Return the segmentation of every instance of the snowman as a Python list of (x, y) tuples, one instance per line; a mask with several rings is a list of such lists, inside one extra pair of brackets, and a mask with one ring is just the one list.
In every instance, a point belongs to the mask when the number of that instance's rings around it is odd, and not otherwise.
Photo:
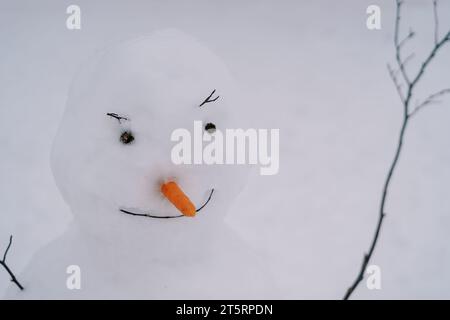
[[(76, 76), (71, 86), (64, 115), (53, 146), (51, 164), (56, 183), (73, 214), (73, 221), (63, 235), (38, 252), (20, 277), (26, 289), (22, 292), (13, 286), (8, 290), (7, 298), (88, 299), (92, 298), (141, 299), (269, 298), (273, 292), (269, 274), (264, 268), (265, 263), (224, 222), (225, 215), (244, 186), (249, 168), (243, 165), (174, 164), (171, 157), (174, 144), (170, 135), (177, 128), (191, 128), (194, 121), (202, 121), (205, 135), (214, 135), (214, 130), (245, 126), (231, 75), (221, 60), (196, 40), (176, 30), (167, 30), (120, 44), (93, 57)], [(70, 270), (76, 270), (76, 280)]]

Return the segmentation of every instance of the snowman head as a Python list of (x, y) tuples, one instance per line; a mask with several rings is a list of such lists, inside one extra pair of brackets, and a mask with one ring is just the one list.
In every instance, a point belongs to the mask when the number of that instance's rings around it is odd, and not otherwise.
[[(194, 121), (202, 121), (205, 134), (211, 134), (212, 125), (217, 129), (236, 128), (241, 126), (238, 108), (232, 78), (221, 60), (194, 39), (177, 31), (163, 31), (150, 36), (127, 42), (98, 55), (87, 64), (74, 80), (68, 97), (66, 109), (52, 150), (52, 169), (58, 186), (79, 224), (95, 233), (125, 238), (135, 235), (139, 236), (170, 229), (175, 237), (187, 232), (214, 232), (209, 226), (221, 220), (246, 180), (247, 167), (240, 165), (174, 164), (171, 155), (175, 142), (171, 141), (171, 136), (175, 129), (183, 128), (193, 131)], [(172, 181), (190, 200), (197, 210), (207, 203), (194, 218), (183, 216), (180, 211), (162, 191), (161, 186)]]

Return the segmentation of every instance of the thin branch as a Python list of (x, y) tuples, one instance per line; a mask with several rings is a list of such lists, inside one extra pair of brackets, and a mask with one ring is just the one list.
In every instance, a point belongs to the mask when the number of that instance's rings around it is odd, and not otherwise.
[(0, 265), (4, 267), (4, 268), (8, 273), (11, 278), (11, 282), (15, 283), (19, 288), (20, 290), (24, 290), (24, 288), (17, 279), (14, 274), (11, 270), (6, 263), (6, 260), (8, 252), (12, 244), (12, 241), (13, 237), (11, 234), (9, 241), (9, 243), (4, 253), (3, 258), (4, 259), (0, 260)]
[(391, 64), (387, 64), (387, 68), (390, 76), (396, 88), (398, 94), (402, 103), (403, 103), (405, 99), (402, 91), (401, 86), (399, 83), (395, 72), (390, 65)]
[(415, 32), (414, 31), (410, 29), (408, 35), (402, 40), (398, 43), (397, 47), (400, 49), (402, 49), (403, 46), (410, 40), (415, 36)]
[(403, 147), (406, 130), (411, 117), (424, 107), (436, 101), (437, 98), (445, 94), (450, 93), (450, 89), (445, 89), (431, 95), (414, 109), (410, 114), (409, 110), (411, 100), (414, 94), (414, 90), (417, 84), (421, 79), (427, 68), (441, 47), (448, 41), (450, 41), (450, 30), (440, 41), (436, 40), (435, 44), (430, 53), (424, 61), (415, 77), (410, 81), (407, 75), (405, 67), (406, 63), (409, 59), (402, 61), (400, 51), (405, 42), (413, 37), (414, 33), (411, 31), (405, 39), (400, 42), (398, 41), (401, 7), (403, 2), (400, 0), (396, 0), (397, 8), (394, 39), (395, 49), (395, 57), (401, 74), (407, 85), (405, 98), (402, 92), (401, 87), (397, 78), (397, 73), (388, 65), (389, 74), (394, 83), (402, 101), (403, 109), (403, 118), (399, 136), (395, 151), (394, 157), (391, 163), (384, 182), (378, 214), (378, 219), (373, 238), (368, 251), (364, 255), (362, 264), (356, 278), (348, 289), (344, 297), (345, 301), (350, 297), (364, 277), (364, 273), (374, 252), (380, 233), (385, 216), (385, 207), (391, 182), (398, 164)]
[(412, 52), (411, 54), (407, 56), (404, 60), (402, 64), (403, 64), (404, 68), (406, 68), (406, 67), (409, 61), (410, 62), (415, 56), (414, 52), (413, 54)]
[(356, 278), (352, 284), (348, 289), (344, 297), (344, 300), (348, 300), (352, 294), (364, 277), (364, 273), (372, 256), (376, 246), (380, 233), (383, 221), (386, 215), (385, 210), (385, 206), (389, 189), (390, 184), (401, 153), (405, 134), (408, 121), (408, 116), (404, 117), (404, 118), (400, 133), (398, 142), (393, 160), (391, 164), (384, 183), (382, 191), (382, 196), (379, 209), (379, 214), (378, 221), (376, 226), (375, 233), (373, 238), (368, 252), (364, 256), (362, 264), (358, 274)]
[(441, 40), (437, 42), (431, 51), (428, 56), (422, 64), (416, 76), (413, 80), (410, 85), (412, 90), (413, 88), (417, 83), (423, 75), (426, 69), (436, 54), (443, 46), (446, 42), (450, 41), (450, 30)]
[(2, 262), (6, 263), (6, 258), (9, 250), (12, 244), (12, 238), (13, 238), (11, 234), (9, 241), (9, 243), (4, 253), (4, 255), (2, 261)]
[(396, 51), (395, 57), (396, 57), (397, 64), (402, 75), (404, 80), (409, 87), (410, 81), (405, 69), (405, 64), (402, 60), (401, 55), (401, 50), (406, 42), (414, 37), (414, 33), (411, 29), (408, 34), (403, 40), (399, 41), (400, 27), (400, 21), (401, 17), (400, 15), (403, 2), (404, 1), (396, 0), (396, 17), (395, 24), (394, 39), (394, 43)]
[(435, 99), (438, 98), (449, 93), (450, 93), (450, 88), (448, 88), (439, 91), (433, 94), (432, 94), (422, 102), (416, 106), (412, 112), (410, 112), (409, 116), (412, 116), (416, 114), (422, 109), (427, 106), (434, 103), (436, 103), (440, 102)]

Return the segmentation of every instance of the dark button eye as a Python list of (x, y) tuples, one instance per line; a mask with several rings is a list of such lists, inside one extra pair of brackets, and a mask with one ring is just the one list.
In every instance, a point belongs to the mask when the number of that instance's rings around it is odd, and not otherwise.
[(206, 131), (211, 134), (215, 132), (216, 130), (216, 126), (212, 123), (207, 123), (205, 126), (205, 131)]
[(134, 141), (135, 138), (134, 137), (130, 131), (125, 131), (121, 134), (120, 139), (120, 141), (124, 144), (128, 144)]

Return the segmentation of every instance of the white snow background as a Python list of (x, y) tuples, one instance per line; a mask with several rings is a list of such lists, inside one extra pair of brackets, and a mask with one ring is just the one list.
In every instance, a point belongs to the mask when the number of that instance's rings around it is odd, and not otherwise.
[[(54, 182), (49, 163), (50, 149), (63, 112), (70, 81), (83, 63), (97, 51), (112, 44), (164, 28), (177, 28), (197, 38), (224, 60), (245, 94), (244, 103), (251, 106), (253, 122), (260, 128), (280, 128), (280, 173), (274, 177), (254, 175), (229, 214), (228, 221), (265, 259), (282, 290), (279, 298), (341, 298), (359, 270), (363, 255), (373, 236), (383, 181), (396, 144), (401, 118), (401, 105), (386, 69), (386, 62), (393, 62), (393, 39), (394, 0), (297, 1), (10, 1), (0, 0), (0, 248), (6, 247), (10, 233), (15, 237), (8, 258), (9, 264), (19, 275), (37, 250), (63, 232), (72, 217)], [(431, 106), (413, 120), (407, 133), (405, 148), (389, 194), (386, 219), (372, 263), (381, 266), (382, 290), (368, 290), (363, 282), (356, 292), (354, 298), (450, 298), (450, 216), (450, 99), (446, 98), (441, 105)], [(433, 15), (431, 1), (407, 1), (402, 17), (402, 25), (405, 32), (412, 26), (418, 36), (405, 47), (405, 52), (417, 53), (410, 65), (415, 70), (433, 44)], [(450, 86), (450, 45), (439, 53), (419, 87), (419, 98)], [(366, 7), (375, 3), (382, 8), (382, 31), (371, 31), (366, 28)], [(66, 28), (66, 8), (71, 4), (80, 5), (82, 13), (82, 30), (71, 31)], [(441, 34), (450, 28), (450, 0), (441, 0), (439, 9)], [(10, 284), (8, 276), (3, 269), (0, 273), (0, 294)]]

